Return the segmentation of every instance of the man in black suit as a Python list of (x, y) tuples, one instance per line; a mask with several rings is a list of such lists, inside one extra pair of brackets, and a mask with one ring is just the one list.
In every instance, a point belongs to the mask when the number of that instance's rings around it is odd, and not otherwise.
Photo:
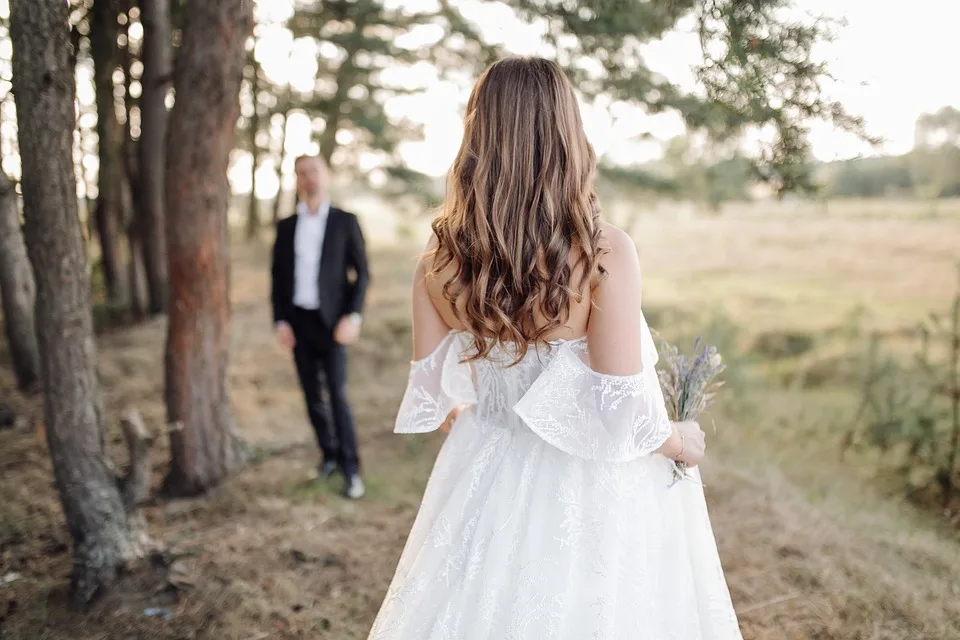
[[(304, 393), (308, 412), (322, 455), (319, 473), (321, 479), (327, 480), (339, 469), (345, 479), (344, 493), (348, 498), (359, 499), (364, 495), (353, 417), (346, 395), (347, 363), (346, 346), (354, 343), (359, 337), (363, 304), (369, 279), (364, 239), (356, 216), (329, 205), (329, 170), (322, 157), (301, 155), (295, 164), (299, 200), (296, 213), (278, 222), (272, 260), (272, 301), (274, 322), (279, 343), (292, 350), (300, 383)], [(320, 373), (329, 396), (333, 426), (329, 425), (327, 406), (321, 393)]]

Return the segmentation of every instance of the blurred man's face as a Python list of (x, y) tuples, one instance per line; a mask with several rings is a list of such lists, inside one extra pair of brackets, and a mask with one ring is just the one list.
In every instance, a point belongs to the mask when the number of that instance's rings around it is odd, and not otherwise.
[(323, 160), (319, 158), (307, 157), (298, 160), (295, 167), (298, 193), (302, 199), (306, 199), (325, 196), (329, 179), (329, 173)]

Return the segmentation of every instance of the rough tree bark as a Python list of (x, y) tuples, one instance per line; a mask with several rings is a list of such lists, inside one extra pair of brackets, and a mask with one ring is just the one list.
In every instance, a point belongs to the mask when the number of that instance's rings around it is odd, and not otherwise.
[(164, 169), (167, 120), (166, 96), (171, 82), (171, 32), (168, 0), (140, 0), (141, 18), (144, 30), (142, 56), (143, 67), (141, 104), (141, 135), (139, 145), (138, 199), (143, 255), (149, 294), (148, 312), (152, 314), (164, 313), (167, 309), (168, 281), (165, 229)]
[(229, 268), (227, 215), (230, 198), (227, 170), (234, 139), (239, 104), (238, 97), (245, 60), (244, 43), (250, 32), (252, 3), (248, 0), (221, 0), (217, 2), (189, 2), (186, 6), (185, 26), (175, 74), (176, 101), (171, 114), (166, 163), (167, 238), (171, 292), (166, 353), (166, 397), (170, 434), (172, 464), (164, 486), (168, 495), (196, 495), (218, 484), (243, 460), (243, 448), (232, 423), (226, 378), (229, 344)]
[(120, 63), (118, 14), (122, 8), (116, 0), (94, 0), (90, 31), (91, 54), (94, 64), (94, 79), (96, 90), (98, 148), (99, 167), (98, 178), (98, 194), (95, 211), (96, 226), (101, 250), (101, 260), (108, 298), (113, 302), (122, 303), (127, 299), (127, 272), (124, 264), (121, 243), (122, 229), (123, 130), (116, 113), (113, 76)]
[(70, 60), (68, 4), (60, 0), (16, 0), (11, 3), (11, 31), (13, 46), (13, 85), (19, 121), (19, 143), (22, 164), (26, 243), (36, 278), (36, 315), (44, 321), (37, 326), (45, 392), (45, 429), (57, 487), (73, 542), (74, 566), (72, 577), (76, 602), (85, 603), (114, 581), (120, 569), (136, 555), (118, 485), (111, 471), (102, 443), (103, 412), (101, 394), (96, 374), (90, 293), (80, 225), (72, 154), (75, 125), (74, 98), (74, 69)]
[(14, 184), (4, 172), (0, 171), (0, 291), (4, 322), (15, 374), (20, 388), (27, 391), (35, 389), (40, 379), (40, 361), (34, 321), (35, 281), (22, 234)]

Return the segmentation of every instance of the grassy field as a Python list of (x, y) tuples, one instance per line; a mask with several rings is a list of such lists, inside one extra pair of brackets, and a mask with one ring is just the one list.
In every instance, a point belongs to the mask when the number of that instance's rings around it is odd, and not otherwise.
[[(273, 342), (267, 303), (267, 244), (236, 245), (233, 252), (233, 347), (230, 375), (235, 416), (245, 438), (257, 446), (256, 459), (208, 499), (151, 504), (145, 511), (151, 534), (165, 549), (86, 615), (70, 612), (65, 605), (66, 577), (70, 569), (68, 541), (53, 488), (48, 456), (35, 428), (43, 417), (38, 401), (13, 395), (12, 404), (27, 422), (0, 434), (0, 637), (5, 640), (300, 639), (365, 639), (413, 518), (441, 436), (392, 436), (393, 416), (403, 390), (410, 355), (407, 293), (416, 242), (394, 246), (393, 236), (372, 230), (374, 277), (364, 338), (351, 354), (351, 388), (371, 495), (361, 503), (344, 502), (335, 490), (313, 482), (316, 455), (290, 359)], [(940, 640), (960, 639), (960, 544), (954, 534), (873, 483), (869, 467), (840, 463), (837, 444), (854, 399), (847, 388), (792, 389), (754, 377), (731, 379), (730, 402), (718, 409), (712, 457), (704, 470), (711, 516), (745, 639)], [(746, 213), (713, 218), (666, 216), (639, 219), (633, 229), (645, 268), (646, 303), (652, 323), (670, 337), (690, 336), (719, 314), (738, 329), (723, 343), (732, 360), (754, 353), (760, 337), (787, 333), (819, 337), (844, 324), (857, 306), (866, 308), (863, 325), (895, 332), (947, 303), (956, 285), (954, 262), (960, 255), (960, 219), (950, 216), (785, 216), (770, 220)], [(100, 338), (100, 368), (110, 419), (112, 445), (120, 452), (117, 417), (127, 406), (137, 406), (158, 436), (154, 456), (158, 482), (167, 453), (162, 436), (162, 319), (138, 327), (110, 332)], [(2, 367), (0, 393), (9, 398), (12, 382)]]

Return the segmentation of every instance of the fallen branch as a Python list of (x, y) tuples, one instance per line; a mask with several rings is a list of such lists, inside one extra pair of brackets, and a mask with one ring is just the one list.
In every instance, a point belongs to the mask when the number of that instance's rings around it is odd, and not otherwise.
[(778, 605), (800, 597), (801, 593), (794, 593), (792, 594), (787, 594), (742, 608), (738, 612), (739, 615), (744, 615), (750, 613), (772, 606)]
[(139, 412), (135, 407), (127, 410), (121, 419), (121, 425), (129, 454), (129, 468), (121, 484), (124, 503), (126, 509), (129, 514), (148, 500), (152, 468), (150, 464), (149, 452), (152, 440)]

